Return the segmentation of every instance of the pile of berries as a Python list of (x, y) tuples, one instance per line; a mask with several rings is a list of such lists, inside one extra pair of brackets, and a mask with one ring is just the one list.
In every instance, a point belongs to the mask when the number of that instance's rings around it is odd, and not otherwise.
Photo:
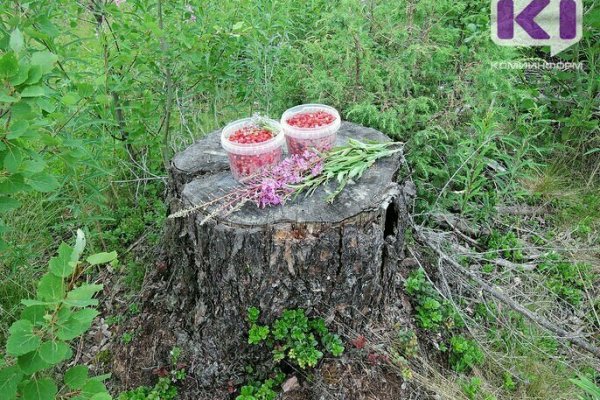
[(269, 152), (253, 155), (244, 155), (232, 153), (228, 153), (231, 171), (235, 179), (239, 181), (244, 178), (254, 175), (264, 168), (275, 165), (281, 161), (283, 154), (283, 150), (279, 147)]
[(289, 153), (297, 155), (298, 154), (302, 154), (307, 151), (312, 151), (325, 152), (331, 150), (334, 146), (336, 138), (335, 135), (325, 137), (316, 139), (300, 139), (289, 136), (286, 137), (287, 144)]
[(318, 111), (314, 112), (299, 113), (289, 118), (286, 122), (291, 126), (299, 128), (315, 128), (325, 126), (330, 124), (334, 122), (336, 118), (335, 116), (327, 112), (323, 111)]
[(228, 139), (232, 142), (242, 144), (250, 144), (266, 142), (274, 137), (273, 132), (267, 129), (259, 127), (248, 126), (240, 129), (233, 133)]

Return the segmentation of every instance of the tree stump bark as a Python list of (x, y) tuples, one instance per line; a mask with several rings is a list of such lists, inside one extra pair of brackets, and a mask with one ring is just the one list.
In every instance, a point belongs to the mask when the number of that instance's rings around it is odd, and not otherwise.
[[(192, 367), (194, 375), (202, 385), (210, 386), (243, 375), (243, 368), (254, 355), (247, 344), (246, 310), (253, 306), (261, 309), (261, 323), (271, 323), (286, 309), (303, 308), (308, 312), (359, 330), (370, 320), (378, 319), (385, 309), (398, 301), (398, 267), (403, 257), (404, 233), (407, 226), (407, 203), (412, 195), (410, 187), (397, 180), (404, 158), (399, 154), (379, 161), (360, 179), (347, 187), (331, 205), (324, 200), (335, 186), (319, 189), (312, 197), (300, 198), (283, 206), (260, 209), (250, 203), (232, 215), (200, 224), (205, 215), (200, 213), (167, 222), (165, 242), (169, 272), (159, 292), (147, 297), (155, 309), (162, 309), (167, 317), (159, 322), (172, 330), (176, 343), (196, 361)], [(215, 197), (236, 185), (229, 171), (227, 156), (221, 149), (218, 130), (175, 156), (172, 162), (168, 192), (169, 213), (185, 209)], [(344, 122), (338, 136), (338, 145), (352, 138), (363, 140), (390, 141), (382, 132)]]

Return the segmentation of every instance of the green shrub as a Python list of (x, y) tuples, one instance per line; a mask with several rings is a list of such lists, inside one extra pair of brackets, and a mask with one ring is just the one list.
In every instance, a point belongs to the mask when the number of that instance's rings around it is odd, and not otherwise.
[(538, 267), (538, 272), (544, 275), (546, 279), (544, 283), (547, 288), (559, 297), (574, 305), (580, 305), (585, 297), (585, 290), (592, 287), (597, 276), (592, 270), (591, 265), (584, 263), (574, 263), (563, 260), (556, 254), (550, 254)]
[(475, 341), (467, 339), (462, 336), (453, 336), (450, 341), (450, 358), (449, 358), (451, 367), (457, 372), (469, 372), (474, 367), (481, 364), (484, 359), (484, 355), (480, 348)]
[(273, 379), (268, 379), (263, 382), (257, 382), (252, 385), (246, 385), (241, 388), (240, 393), (236, 398), (236, 400), (275, 400), (278, 396), (278, 392), (277, 388), (283, 383), (284, 375), (280, 373)]
[(47, 273), (40, 279), (35, 299), (21, 300), (24, 308), (19, 319), (11, 325), (6, 346), (6, 357), (2, 357), (0, 373), (0, 386), (3, 390), (2, 398), (7, 400), (18, 399), (51, 399), (76, 394), (83, 398), (92, 398), (102, 400), (111, 399), (103, 383), (106, 376), (90, 377), (87, 366), (79, 365), (69, 368), (61, 379), (55, 372), (55, 367), (72, 358), (73, 353), (69, 344), (88, 330), (98, 313), (97, 309), (98, 301), (92, 297), (103, 289), (102, 285), (83, 283), (79, 281), (85, 274), (98, 265), (116, 262), (116, 253), (100, 253), (88, 256), (84, 262), (80, 261), (86, 243), (83, 231), (78, 231), (76, 243), (73, 247), (63, 243), (59, 246), (58, 255), (50, 259)]
[(451, 304), (441, 298), (439, 294), (426, 278), (425, 272), (421, 267), (417, 270), (412, 272), (405, 281), (404, 286), (407, 293), (412, 296), (415, 303), (416, 319), (420, 327), (424, 329), (437, 331), (444, 327), (451, 328), (461, 321), (457, 318), (455, 318), (456, 314)]
[(339, 356), (344, 352), (344, 347), (339, 336), (329, 332), (322, 318), (308, 318), (303, 310), (285, 310), (280, 318), (275, 321), (271, 327), (258, 325), (259, 312), (258, 308), (249, 308), (248, 313), (248, 319), (251, 325), (249, 332), (248, 343), (256, 345), (264, 342), (272, 349), (274, 361), (278, 362), (287, 359), (303, 369), (307, 367), (314, 367), (323, 356), (323, 351), (327, 351), (334, 356)]

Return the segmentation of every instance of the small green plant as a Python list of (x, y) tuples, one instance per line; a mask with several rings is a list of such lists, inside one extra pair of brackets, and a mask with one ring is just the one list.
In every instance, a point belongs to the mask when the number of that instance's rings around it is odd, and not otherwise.
[(579, 305), (583, 301), (586, 287), (592, 287), (596, 277), (589, 264), (581, 263), (574, 263), (563, 260), (556, 254), (551, 254), (547, 259), (538, 266), (538, 271), (546, 276), (546, 280), (545, 284), (547, 288), (559, 297), (574, 305)]
[(284, 373), (279, 373), (272, 379), (268, 379), (263, 382), (256, 382), (252, 384), (241, 387), (240, 394), (236, 398), (236, 400), (274, 400), (278, 397), (278, 392), (277, 388), (282, 384), (285, 377)]
[(416, 333), (412, 330), (401, 330), (398, 334), (398, 347), (399, 351), (407, 357), (410, 358), (417, 356), (419, 352), (419, 346), (417, 337)]
[(0, 384), (2, 399), (49, 399), (92, 398), (100, 400), (111, 399), (103, 383), (107, 376), (90, 377), (87, 366), (79, 365), (67, 369), (59, 384), (58, 376), (54, 372), (54, 368), (74, 356), (69, 343), (87, 331), (98, 314), (96, 307), (99, 302), (92, 297), (103, 289), (102, 285), (89, 284), (79, 282), (85, 273), (96, 266), (116, 262), (117, 253), (101, 253), (88, 256), (84, 263), (80, 261), (86, 242), (82, 231), (78, 229), (75, 245), (72, 247), (64, 243), (60, 245), (57, 256), (51, 258), (48, 264), (48, 271), (39, 281), (36, 298), (21, 301), (24, 308), (19, 319), (11, 325), (6, 346), (6, 358), (2, 357), (0, 373)]
[(407, 293), (412, 296), (416, 304), (415, 308), (416, 312), (416, 319), (419, 325), (424, 329), (437, 331), (443, 326), (450, 328), (456, 325), (457, 321), (453, 307), (447, 302), (443, 300), (439, 294), (430, 283), (426, 279), (425, 271), (421, 268), (411, 273), (406, 280), (404, 286)]
[(344, 347), (339, 336), (329, 332), (322, 318), (308, 318), (304, 310), (298, 309), (284, 311), (281, 317), (275, 321), (271, 327), (258, 325), (258, 319), (261, 312), (255, 307), (248, 309), (248, 319), (251, 324), (248, 343), (253, 344), (265, 343), (273, 349), (274, 361), (279, 362), (287, 358), (303, 369), (307, 367), (314, 367), (323, 356), (323, 349), (337, 357), (343, 353)]
[(172, 400), (177, 398), (178, 392), (176, 386), (174, 386), (171, 378), (167, 377), (161, 377), (154, 387), (150, 388), (151, 387), (142, 386), (126, 392), (121, 393), (118, 398), (120, 400)]
[(109, 327), (112, 326), (121, 324), (123, 322), (124, 316), (122, 315), (112, 315), (105, 318), (105, 322)]
[(135, 332), (124, 332), (121, 336), (121, 340), (123, 344), (129, 344), (133, 341), (135, 334)]
[(128, 309), (129, 314), (132, 315), (136, 315), (140, 313), (140, 309), (138, 304), (136, 303), (131, 303)]
[(178, 364), (182, 351), (180, 347), (173, 347), (169, 354), (170, 358), (169, 359), (172, 369), (168, 372), (164, 372), (170, 376), (161, 376), (158, 381), (153, 387), (141, 386), (132, 390), (121, 393), (118, 398), (120, 400), (172, 400), (178, 398), (178, 390), (176, 384), (186, 378), (187, 374), (185, 369), (179, 368)]
[(570, 379), (570, 381), (581, 389), (586, 393), (586, 396), (579, 396), (579, 400), (600, 400), (600, 387), (593, 382), (585, 376), (580, 377), (575, 379)]
[(459, 335), (457, 336), (453, 336), (450, 341), (450, 366), (457, 372), (469, 372), (473, 367), (481, 364), (484, 358), (484, 354), (476, 343), (472, 340), (467, 339), (464, 337)]
[(461, 386), (463, 391), (467, 397), (471, 400), (475, 400), (477, 396), (481, 389), (482, 382), (480, 378), (476, 377), (472, 377), (468, 382), (464, 382)]
[(505, 234), (495, 230), (484, 240), (484, 243), (490, 252), (486, 253), (488, 257), (493, 258), (501, 257), (514, 262), (522, 262), (524, 258), (523, 251), (523, 244), (512, 231)]
[(512, 375), (508, 372), (505, 371), (503, 374), (503, 385), (502, 385), (505, 389), (509, 391), (513, 391), (517, 389), (517, 385), (514, 381)]
[(170, 361), (171, 365), (177, 365), (177, 364), (182, 353), (182, 349), (181, 348), (176, 346), (172, 348), (169, 354), (170, 358)]

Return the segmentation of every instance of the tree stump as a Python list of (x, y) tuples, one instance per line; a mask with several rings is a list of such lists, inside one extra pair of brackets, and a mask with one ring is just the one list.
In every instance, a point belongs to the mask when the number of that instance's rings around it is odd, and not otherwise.
[[(397, 181), (404, 158), (399, 154), (379, 161), (356, 182), (348, 186), (331, 205), (324, 200), (335, 186), (319, 189), (312, 197), (300, 198), (283, 206), (260, 209), (249, 203), (236, 213), (200, 224), (206, 215), (199, 213), (168, 221), (165, 238), (168, 272), (165, 285), (147, 297), (155, 309), (162, 309), (168, 317), (160, 318), (161, 328), (173, 331), (174, 339), (165, 341), (177, 344), (195, 360), (192, 371), (201, 385), (210, 386), (243, 376), (243, 368), (254, 355), (247, 342), (246, 310), (253, 306), (261, 309), (261, 323), (272, 323), (285, 309), (304, 308), (309, 313), (359, 330), (371, 320), (378, 319), (387, 307), (398, 302), (398, 267), (403, 256), (404, 232), (407, 226), (407, 203), (412, 194), (409, 186)], [(235, 186), (226, 155), (221, 148), (218, 130), (176, 155), (172, 161), (168, 194), (168, 205), (170, 214), (204, 202)], [(350, 139), (388, 141), (388, 137), (376, 130), (344, 122), (338, 136), (338, 145)]]

